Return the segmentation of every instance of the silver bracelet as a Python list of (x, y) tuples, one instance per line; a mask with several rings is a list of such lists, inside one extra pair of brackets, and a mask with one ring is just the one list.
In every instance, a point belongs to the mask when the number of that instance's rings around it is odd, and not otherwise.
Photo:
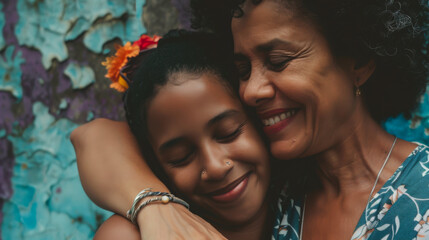
[(144, 194), (151, 191), (152, 188), (148, 188), (144, 189), (138, 193), (133, 202), (131, 209), (130, 208), (127, 212), (127, 217), (130, 221), (131, 219), (132, 213), (134, 212), (137, 204), (139, 202), (144, 198)]
[[(131, 209), (127, 211), (127, 217), (132, 223), (137, 225), (136, 219), (138, 214), (141, 209), (151, 203), (156, 202), (160, 202), (164, 204), (170, 203), (171, 202), (180, 204), (184, 206), (189, 209), (189, 204), (183, 200), (177, 197), (172, 194), (164, 192), (153, 192), (149, 190), (151, 189), (144, 189), (136, 196), (135, 200)], [(150, 196), (157, 196), (155, 197), (147, 200), (143, 202), (136, 208), (137, 203), (143, 199)]]

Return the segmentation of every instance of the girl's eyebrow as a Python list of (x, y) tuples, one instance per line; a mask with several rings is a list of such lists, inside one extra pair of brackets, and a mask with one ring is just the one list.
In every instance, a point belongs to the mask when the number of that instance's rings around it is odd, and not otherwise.
[(161, 145), (159, 148), (159, 152), (161, 152), (165, 151), (169, 148), (171, 148), (175, 146), (180, 144), (180, 143), (185, 141), (184, 137), (178, 137), (171, 139), (166, 142), (162, 144)]
[[(229, 109), (217, 115), (208, 121), (207, 125), (207, 129), (208, 128), (223, 120), (227, 118), (231, 118), (240, 115), (240, 111), (233, 109)], [(167, 151), (166, 150), (182, 143), (185, 142), (185, 138), (182, 136), (181, 136), (171, 139), (160, 145), (159, 149), (159, 152)]]
[(210, 127), (217, 123), (226, 118), (229, 118), (234, 117), (240, 114), (240, 112), (234, 109), (229, 109), (217, 115), (208, 121), (207, 126), (208, 127)]

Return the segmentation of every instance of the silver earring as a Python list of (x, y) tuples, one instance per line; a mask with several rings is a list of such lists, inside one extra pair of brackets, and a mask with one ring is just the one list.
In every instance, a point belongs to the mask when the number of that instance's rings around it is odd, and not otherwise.
[(226, 165), (230, 166), (231, 162), (230, 161), (226, 161)]
[(204, 168), (201, 173), (201, 175), (205, 175), (207, 172)]

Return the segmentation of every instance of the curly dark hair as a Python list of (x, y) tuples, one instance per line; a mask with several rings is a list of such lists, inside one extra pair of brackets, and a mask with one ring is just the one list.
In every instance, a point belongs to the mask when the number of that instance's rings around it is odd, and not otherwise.
[[(328, 41), (334, 55), (352, 57), (359, 63), (364, 64), (371, 60), (375, 61), (376, 69), (372, 76), (361, 88), (364, 101), (367, 108), (374, 119), (379, 122), (402, 113), (405, 117), (409, 117), (418, 104), (420, 96), (425, 92), (429, 69), (428, 49), (429, 9), (428, 0), (331, 0), (327, 1), (317, 0), (304, 0), (300, 1), (286, 0), (278, 0), (284, 3), (286, 7), (311, 20), (316, 24)], [(232, 38), (230, 24), (233, 17), (240, 17), (246, 14), (241, 7), (246, 0), (190, 0), (193, 14), (192, 27), (198, 29), (206, 29), (214, 32), (230, 41)], [(247, 0), (256, 5), (264, 0)]]
[(174, 80), (171, 76), (176, 73), (187, 73), (196, 74), (211, 73), (218, 76), (219, 82), (225, 86), (227, 90), (234, 96), (236, 91), (230, 83), (235, 77), (235, 73), (232, 61), (232, 52), (221, 45), (218, 38), (213, 34), (201, 32), (194, 32), (183, 30), (172, 30), (163, 37), (159, 42), (157, 48), (152, 49), (142, 52), (136, 57), (131, 59), (127, 65), (127, 77), (131, 82), (130, 87), (124, 95), (124, 104), (127, 121), (140, 146), (142, 153), (148, 164), (157, 176), (170, 187), (172, 186), (155, 156), (148, 138), (147, 117), (146, 111), (149, 103), (154, 98), (161, 87)]

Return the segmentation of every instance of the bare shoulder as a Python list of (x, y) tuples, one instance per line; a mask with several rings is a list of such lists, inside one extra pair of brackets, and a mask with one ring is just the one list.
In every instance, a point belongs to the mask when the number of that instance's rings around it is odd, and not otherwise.
[(136, 240), (140, 240), (140, 234), (138, 228), (133, 224), (123, 217), (115, 214), (105, 221), (100, 227), (97, 231), (94, 237), (94, 240), (111, 240), (109, 239), (115, 240), (119, 239)]

